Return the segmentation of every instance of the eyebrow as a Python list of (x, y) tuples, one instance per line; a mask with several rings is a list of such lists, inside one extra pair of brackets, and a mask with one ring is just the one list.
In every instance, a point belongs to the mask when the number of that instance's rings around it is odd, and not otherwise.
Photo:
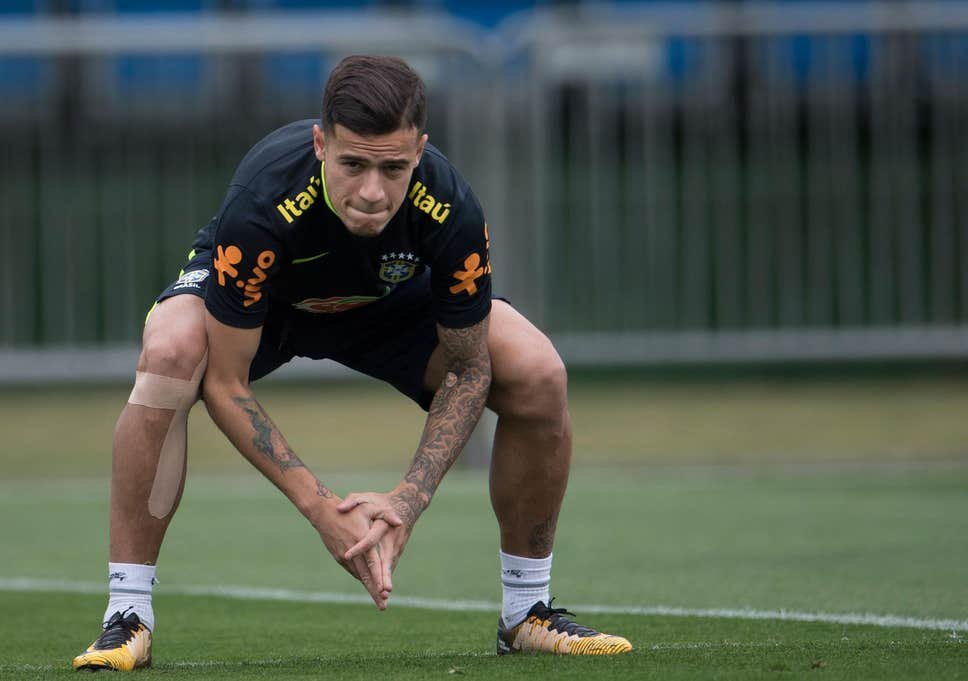
[[(338, 156), (336, 160), (345, 161), (354, 161), (366, 164), (371, 162), (370, 158), (345, 153)], [(397, 158), (394, 158), (382, 160), (379, 165), (404, 165), (408, 163), (408, 159), (405, 157), (401, 157)]]

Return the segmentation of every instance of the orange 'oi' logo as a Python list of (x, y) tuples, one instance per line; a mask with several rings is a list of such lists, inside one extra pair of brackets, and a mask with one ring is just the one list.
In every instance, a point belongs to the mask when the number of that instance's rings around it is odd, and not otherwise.
[(478, 290), (475, 281), (485, 273), (485, 269), (481, 266), (481, 258), (478, 253), (473, 253), (464, 260), (464, 270), (457, 270), (452, 275), (459, 283), (449, 287), (450, 293), (457, 294), (464, 290), (470, 295), (474, 295)]
[[(248, 307), (262, 298), (261, 287), (267, 278), (265, 270), (269, 269), (275, 262), (275, 255), (273, 251), (266, 250), (260, 253), (257, 259), (257, 265), (253, 269), (253, 276), (247, 280), (244, 286), (245, 296), (244, 307)], [(238, 281), (236, 286), (243, 287), (243, 281)]]
[(234, 279), (238, 276), (238, 271), (235, 266), (241, 262), (243, 257), (241, 250), (236, 245), (231, 245), (224, 249), (220, 244), (217, 248), (217, 253), (213, 263), (214, 268), (218, 273), (218, 282), (221, 287), (226, 285), (226, 275)]
[(220, 286), (226, 286), (226, 276), (235, 280), (235, 286), (244, 291), (244, 307), (249, 307), (262, 298), (261, 287), (268, 277), (266, 272), (275, 262), (276, 257), (273, 251), (265, 250), (260, 253), (252, 270), (252, 276), (245, 280), (239, 279), (239, 272), (236, 266), (243, 261), (243, 255), (239, 247), (232, 245), (224, 248), (220, 244), (217, 248), (213, 266), (218, 273), (218, 281)]
[(485, 222), (484, 226), (485, 246), (487, 253), (488, 257), (488, 261), (485, 270), (485, 274), (491, 274), (492, 270), (490, 260), (490, 252), (489, 254), (490, 243), (487, 225)]

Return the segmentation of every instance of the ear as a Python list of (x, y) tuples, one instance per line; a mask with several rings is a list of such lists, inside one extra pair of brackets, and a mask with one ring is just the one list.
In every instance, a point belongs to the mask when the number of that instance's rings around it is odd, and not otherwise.
[(314, 124), (313, 129), (313, 144), (316, 157), (319, 161), (323, 161), (324, 159), (325, 139), (324, 134), (318, 124)]
[(419, 165), (426, 144), (429, 138), (428, 134), (424, 133), (420, 138), (418, 142), (414, 166)]

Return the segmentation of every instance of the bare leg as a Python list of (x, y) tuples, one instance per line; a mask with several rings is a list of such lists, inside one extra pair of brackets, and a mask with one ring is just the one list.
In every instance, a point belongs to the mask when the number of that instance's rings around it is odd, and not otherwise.
[(570, 418), (566, 408), (556, 423), (500, 414), (496, 429), (490, 473), (490, 498), (501, 530), (501, 549), (506, 553), (525, 557), (542, 558), (552, 553), (557, 521), (568, 479), (571, 455), (571, 433)]
[[(567, 484), (571, 457), (571, 426), (567, 403), (567, 378), (564, 366), (549, 340), (519, 313), (502, 301), (493, 302), (488, 343), (492, 361), (493, 380), (488, 406), (498, 414), (490, 474), (491, 501), (500, 527), (502, 552), (519, 556), (543, 559), (551, 553), (558, 516)], [(428, 366), (426, 385), (436, 387), (444, 374), (436, 351)]]
[[(148, 502), (161, 448), (174, 412), (169, 409), (158, 409), (127, 403), (121, 413), (114, 432), (110, 529), (110, 562), (155, 564), (167, 527), (176, 510), (184, 484), (183, 475), (176, 502), (168, 516), (159, 520), (149, 513)], [(203, 300), (193, 295), (180, 295), (168, 299), (154, 309), (144, 332), (143, 347), (138, 366), (139, 371), (188, 380), (204, 355), (206, 348)]]
[[(633, 648), (625, 638), (597, 632), (570, 620), (564, 611), (550, 608), (550, 560), (558, 517), (568, 480), (571, 456), (571, 426), (567, 403), (567, 378), (564, 365), (548, 339), (520, 314), (501, 301), (493, 301), (488, 340), (493, 376), (488, 404), (498, 415), (490, 475), (491, 501), (501, 529), (501, 555), (503, 604), (497, 639), (498, 655), (522, 651), (577, 655), (624, 653)], [(428, 366), (426, 386), (438, 385), (444, 374), (436, 352)]]

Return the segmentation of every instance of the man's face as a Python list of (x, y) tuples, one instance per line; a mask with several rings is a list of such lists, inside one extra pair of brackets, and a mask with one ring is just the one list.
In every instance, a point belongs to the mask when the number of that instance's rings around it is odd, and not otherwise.
[(367, 136), (357, 134), (338, 124), (332, 133), (324, 134), (317, 124), (313, 129), (314, 146), (317, 158), (323, 162), (326, 188), (333, 207), (348, 230), (354, 235), (371, 237), (379, 235), (399, 208), (405, 198), (413, 170), (418, 165), (428, 135), (419, 136), (415, 128), (403, 128), (387, 134)]

